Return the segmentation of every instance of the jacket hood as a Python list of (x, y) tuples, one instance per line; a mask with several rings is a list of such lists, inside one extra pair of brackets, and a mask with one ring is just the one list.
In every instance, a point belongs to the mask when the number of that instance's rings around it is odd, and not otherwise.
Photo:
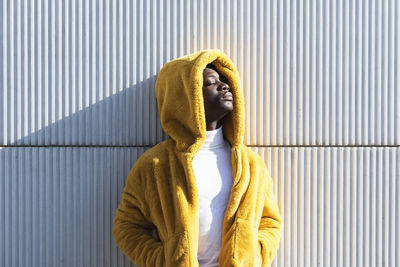
[(205, 50), (176, 59), (165, 64), (159, 73), (156, 83), (156, 95), (160, 116), (161, 124), (164, 130), (175, 142), (177, 150), (181, 152), (196, 153), (200, 149), (204, 142), (206, 135), (206, 127), (202, 88), (203, 84), (203, 71), (208, 63), (213, 63), (219, 72), (227, 78), (233, 95), (234, 103), (233, 101), (234, 109), (224, 118), (223, 129), (225, 138), (229, 141), (232, 146), (237, 146), (243, 144), (244, 128), (244, 109), (243, 96), (239, 74), (237, 70), (228, 56), (219, 50)]

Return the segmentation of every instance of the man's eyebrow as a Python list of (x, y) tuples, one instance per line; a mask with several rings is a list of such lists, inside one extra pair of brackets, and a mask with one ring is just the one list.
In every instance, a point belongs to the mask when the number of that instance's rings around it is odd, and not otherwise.
[(211, 74), (207, 75), (207, 79), (209, 77), (214, 77), (219, 79), (219, 75), (215, 74)]

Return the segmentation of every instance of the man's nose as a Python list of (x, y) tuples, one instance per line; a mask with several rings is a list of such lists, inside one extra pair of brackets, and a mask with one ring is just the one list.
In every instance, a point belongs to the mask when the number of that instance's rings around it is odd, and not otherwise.
[(220, 87), (219, 85), (220, 90), (224, 90), (224, 91), (228, 90), (229, 91), (230, 90), (230, 86), (227, 84), (223, 82), (221, 82)]

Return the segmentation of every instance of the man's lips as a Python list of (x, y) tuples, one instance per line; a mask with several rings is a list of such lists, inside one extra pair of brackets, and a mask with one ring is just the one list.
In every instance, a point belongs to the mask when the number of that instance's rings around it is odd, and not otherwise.
[(231, 92), (230, 94), (229, 90), (228, 92), (224, 93), (222, 97), (222, 99), (227, 100), (233, 100), (233, 96)]

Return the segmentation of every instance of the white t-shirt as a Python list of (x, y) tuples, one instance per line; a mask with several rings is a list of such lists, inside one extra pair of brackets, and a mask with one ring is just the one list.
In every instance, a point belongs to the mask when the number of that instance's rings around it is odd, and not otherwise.
[(218, 260), (221, 247), (222, 225), (226, 208), (228, 203), (233, 180), (232, 177), (231, 146), (223, 137), (222, 127), (215, 130), (206, 132), (206, 139), (202, 147), (193, 160), (193, 168), (197, 183), (199, 199), (199, 240), (198, 259), (201, 267), (205, 267), (218, 266)]

